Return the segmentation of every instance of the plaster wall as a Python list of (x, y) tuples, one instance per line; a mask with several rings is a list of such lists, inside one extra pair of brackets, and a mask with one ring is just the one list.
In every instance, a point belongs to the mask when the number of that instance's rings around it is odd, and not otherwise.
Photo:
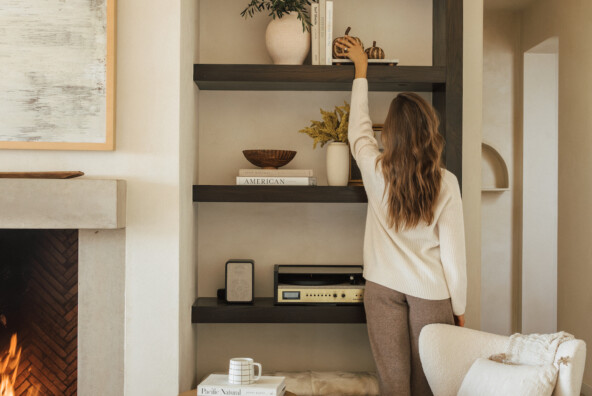
[(497, 149), (506, 164), (509, 173), (510, 191), (482, 193), (482, 274), (482, 307), (481, 326), (484, 331), (507, 335), (517, 330), (515, 311), (518, 303), (517, 291), (519, 283), (517, 276), (520, 270), (521, 215), (516, 215), (514, 208), (520, 209), (521, 195), (521, 168), (522, 158), (520, 137), (522, 133), (521, 122), (521, 49), (520, 45), (521, 19), (519, 12), (486, 9), (484, 15), (483, 60), (483, 140)]
[[(224, 287), (224, 263), (230, 258), (250, 258), (255, 260), (255, 296), (272, 296), (274, 263), (361, 264), (366, 205), (222, 203), (199, 203), (198, 208), (198, 295), (214, 297), (216, 289)], [(320, 117), (319, 108), (330, 109), (350, 99), (350, 92), (271, 92), (201, 91), (199, 95), (199, 184), (233, 184), (239, 168), (252, 167), (242, 155), (241, 149), (274, 148), (297, 150), (298, 154), (286, 168), (312, 168), (320, 185), (326, 185), (325, 149), (312, 149), (312, 139), (297, 131)], [(220, 325), (198, 324), (198, 378), (209, 372), (227, 369), (228, 358), (239, 355), (251, 356), (263, 364), (264, 370), (375, 370), (364, 325), (304, 325), (252, 324)], [(465, 4), (465, 90), (463, 123), (466, 133), (463, 138), (463, 194), (468, 247), (469, 279), (469, 305), (467, 319), (469, 326), (479, 328), (480, 282), (480, 178), (482, 42), (482, 0)], [(352, 34), (360, 37), (366, 44), (375, 39), (390, 57), (400, 58), (400, 65), (431, 65), (431, 1), (416, 2), (376, 0), (360, 6), (357, 1), (339, 1), (335, 15), (336, 33), (352, 25)], [(250, 20), (239, 19), (245, 1), (239, 0), (224, 1), (202, 0), (200, 4), (200, 61), (204, 63), (272, 63), (264, 47), (264, 32), (269, 19), (261, 14)], [(370, 109), (373, 122), (382, 123), (394, 93), (370, 93)]]
[(180, 206), (179, 243), (179, 341), (179, 392), (194, 388), (197, 384), (196, 369), (196, 340), (197, 328), (191, 324), (191, 308), (197, 297), (197, 283), (196, 250), (195, 242), (197, 223), (197, 211), (192, 199), (192, 187), (197, 181), (197, 121), (198, 89), (193, 81), (193, 64), (198, 62), (199, 44), (199, 30), (198, 1), (192, 0), (181, 0), (180, 73), (180, 101), (179, 115), (180, 119), (179, 136), (179, 202)]
[(463, 186), (462, 190), (467, 252), (467, 270), (468, 286), (466, 320), (467, 327), (480, 329), (481, 323), (481, 193), (481, 151), (483, 114), (483, 0), (464, 1), (463, 6), (463, 134)]
[[(589, 240), (589, 225), (592, 221), (592, 210), (589, 204), (592, 200), (592, 181), (589, 176), (592, 171), (592, 133), (592, 113), (589, 108), (592, 103), (592, 52), (588, 39), (592, 36), (592, 26), (589, 22), (589, 17), (592, 13), (592, 2), (581, 0), (540, 0), (524, 11), (523, 50), (527, 50), (553, 36), (559, 36), (559, 107), (558, 202), (558, 329), (567, 331), (591, 345), (592, 339), (592, 290), (590, 283), (592, 276), (592, 246)], [(592, 393), (592, 354), (588, 353), (584, 378), (586, 393)]]
[(90, 178), (123, 179), (127, 181), (127, 222), (125, 246), (125, 306), (116, 308), (125, 312), (125, 350), (124, 369), (121, 373), (126, 395), (173, 395), (179, 392), (180, 349), (184, 349), (187, 338), (180, 339), (180, 281), (180, 219), (188, 208), (180, 205), (180, 194), (185, 192), (180, 189), (180, 170), (192, 172), (193, 162), (180, 162), (180, 68), (181, 3), (164, 0), (126, 0), (118, 2), (117, 67), (116, 152), (87, 152), (3, 150), (0, 156), (0, 170), (5, 171), (53, 171), (82, 170)]
[(522, 332), (527, 333), (552, 333), (557, 331), (557, 249), (558, 173), (557, 86), (558, 80), (557, 53), (540, 53), (535, 49), (524, 54), (524, 180), (522, 285)]

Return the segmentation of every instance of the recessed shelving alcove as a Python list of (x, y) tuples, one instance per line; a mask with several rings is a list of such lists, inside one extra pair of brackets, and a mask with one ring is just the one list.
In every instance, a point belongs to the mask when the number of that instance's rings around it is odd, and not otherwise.
[[(278, 263), (361, 264), (362, 258), (363, 230), (367, 199), (363, 186), (334, 187), (325, 185), (324, 161), (318, 148), (311, 154), (312, 140), (304, 143), (297, 131), (318, 115), (318, 111), (350, 100), (346, 93), (351, 90), (354, 71), (353, 65), (311, 66), (299, 65), (243, 64), (265, 62), (263, 56), (248, 58), (261, 47), (252, 45), (264, 39), (252, 25), (237, 27), (231, 37), (221, 27), (235, 20), (234, 16), (221, 15), (223, 10), (234, 10), (231, 5), (238, 2), (212, 1), (206, 2), (200, 21), (200, 62), (193, 66), (193, 81), (199, 89), (198, 183), (192, 189), (197, 215), (198, 283), (199, 297), (192, 306), (192, 321), (198, 328), (198, 356), (208, 356), (200, 369), (202, 374), (224, 363), (211, 352), (219, 347), (250, 352), (273, 345), (288, 354), (328, 353), (340, 348), (353, 334), (352, 350), (338, 354), (355, 354), (356, 358), (322, 362), (325, 367), (339, 367), (348, 359), (347, 368), (367, 369), (363, 362), (370, 356), (364, 327), (364, 306), (275, 306), (272, 296), (271, 264)], [(405, 43), (406, 53), (392, 54), (403, 62), (400, 66), (372, 65), (367, 69), (374, 117), (385, 117), (393, 92), (418, 91), (433, 104), (441, 119), (440, 130), (446, 141), (445, 166), (462, 182), (462, 178), (463, 0), (424, 0), (420, 2), (381, 0), (375, 2), (339, 1), (344, 17), (335, 23), (355, 23), (357, 36), (377, 35), (371, 25), (381, 18), (393, 19), (383, 11), (396, 14), (397, 26), (406, 27), (404, 34), (395, 34), (394, 28), (385, 33), (389, 35), (394, 53)], [(244, 163), (239, 151), (252, 148), (278, 148), (282, 145), (300, 153), (288, 167), (314, 170), (319, 186), (233, 186), (235, 174)], [(224, 285), (224, 261), (234, 255), (255, 259), (255, 303), (242, 305), (228, 304), (214, 297), (218, 288)], [(269, 355), (267, 359), (278, 367), (286, 365), (285, 359)], [(379, 100), (385, 104), (384, 112), (376, 111)], [(301, 338), (300, 331), (308, 332), (306, 337)], [(233, 337), (240, 332), (241, 342)], [(297, 333), (300, 345), (293, 341)]]
[(510, 190), (509, 183), (509, 172), (505, 161), (499, 151), (491, 144), (483, 142), (482, 145), (482, 192), (502, 192)]

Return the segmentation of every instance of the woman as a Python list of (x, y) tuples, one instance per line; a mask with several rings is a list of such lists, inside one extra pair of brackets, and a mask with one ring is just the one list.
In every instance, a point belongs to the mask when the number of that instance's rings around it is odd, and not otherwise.
[(392, 101), (382, 132), (383, 153), (379, 151), (368, 113), (367, 57), (362, 47), (347, 36), (336, 44), (346, 51), (355, 66), (348, 134), (352, 153), (361, 171), (369, 202), (364, 243), (364, 275), (366, 282), (364, 301), (370, 341), (378, 372), (381, 394), (385, 396), (428, 395), (432, 394), (422, 369), (418, 348), (418, 337), (423, 326), (432, 323), (456, 324), (463, 327), (466, 301), (466, 259), (462, 205), (458, 181), (454, 175), (440, 166), (444, 141), (438, 131), (439, 121), (431, 105), (414, 93), (401, 93)]

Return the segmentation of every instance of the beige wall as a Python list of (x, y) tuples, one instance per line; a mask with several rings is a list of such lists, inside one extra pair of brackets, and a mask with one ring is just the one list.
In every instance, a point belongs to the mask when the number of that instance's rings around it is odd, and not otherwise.
[[(552, 333), (557, 331), (557, 274), (558, 153), (558, 53), (541, 53), (539, 48), (524, 53), (524, 149), (523, 206), (522, 313), (522, 333)], [(557, 42), (557, 39), (548, 39), (543, 45), (551, 41)]]
[[(273, 296), (273, 263), (361, 264), (366, 205), (349, 204), (239, 204), (203, 203), (198, 205), (198, 292), (200, 296), (215, 296), (216, 289), (224, 287), (224, 263), (231, 258), (253, 258), (256, 264), (255, 296)], [(320, 118), (319, 108), (329, 109), (350, 99), (350, 92), (243, 92), (203, 91), (199, 94), (199, 184), (233, 184), (238, 168), (250, 167), (240, 150), (254, 148), (276, 148), (297, 150), (298, 154), (286, 168), (313, 168), (321, 185), (326, 185), (325, 149), (312, 149), (312, 139), (296, 132), (314, 119)], [(266, 324), (198, 325), (198, 378), (211, 371), (227, 369), (227, 359), (237, 355), (251, 355), (268, 370), (373, 370), (374, 366), (364, 325), (294, 325)], [(480, 275), (480, 189), (482, 2), (478, 1), (465, 6), (465, 90), (464, 131), (464, 168), (463, 194), (467, 234), (470, 288), (467, 318), (469, 326), (479, 327)], [(431, 0), (418, 2), (377, 0), (360, 7), (354, 0), (338, 2), (335, 21), (338, 32), (349, 24), (365, 43), (376, 39), (386, 52), (407, 65), (431, 65)], [(200, 61), (206, 63), (270, 63), (263, 39), (268, 18), (260, 14), (251, 20), (241, 20), (239, 15), (245, 1), (200, 0)], [(394, 93), (370, 93), (371, 118), (376, 122), (382, 122)], [(389, 23), (378, 23), (386, 14)], [(383, 31), (373, 30), (379, 25)]]
[(184, 138), (180, 140), (180, 39), (181, 11), (180, 2), (165, 0), (125, 0), (118, 2), (117, 67), (117, 150), (113, 152), (10, 151), (2, 150), (0, 157), (0, 170), (8, 171), (82, 170), (91, 178), (118, 178), (127, 180), (127, 195), (125, 331), (125, 370), (124, 375), (126, 395), (176, 395), (179, 389), (180, 351), (188, 340), (185, 334), (180, 342), (179, 287), (180, 233), (181, 221), (188, 204), (180, 205), (180, 194), (188, 194), (186, 186), (180, 191), (180, 173), (193, 168), (193, 162), (180, 162), (181, 141), (186, 142), (188, 127), (184, 127)]
[[(590, 176), (592, 169), (592, 113), (590, 109), (592, 102), (592, 50), (590, 43), (592, 28), (588, 17), (592, 14), (592, 2), (584, 0), (540, 0), (524, 12), (523, 50), (527, 50), (553, 36), (559, 36), (559, 151), (558, 266), (558, 328), (569, 332), (592, 345), (592, 289), (589, 284), (592, 277), (592, 250), (590, 240), (589, 225), (592, 221), (592, 211), (589, 206), (592, 201), (592, 180)], [(592, 391), (592, 353), (588, 353), (584, 381), (588, 386), (587, 390)]]
[[(514, 214), (514, 207), (521, 205), (521, 178), (518, 174), (521, 170), (521, 123), (521, 104), (520, 100), (522, 58), (520, 45), (521, 23), (520, 13), (486, 9), (484, 15), (483, 58), (483, 141), (494, 146), (505, 162), (509, 174), (510, 192), (482, 192), (482, 271), (481, 275), (482, 287), (481, 325), (484, 331), (508, 335), (517, 330), (515, 310), (519, 301), (515, 286), (520, 283), (516, 276), (520, 268), (520, 238), (521, 216)], [(483, 173), (487, 170), (484, 163)]]
[(194, 0), (181, 0), (180, 75), (180, 135), (179, 156), (180, 172), (179, 183), (180, 193), (179, 197), (181, 214), (180, 218), (179, 245), (180, 255), (179, 288), (179, 391), (184, 391), (195, 387), (197, 383), (196, 372), (196, 340), (197, 328), (191, 322), (191, 307), (197, 297), (197, 277), (195, 240), (197, 224), (196, 220), (197, 216), (192, 199), (192, 187), (197, 181), (197, 120), (198, 90), (193, 81), (193, 64), (198, 61), (199, 43), (199, 25), (198, 2)]
[(481, 158), (483, 94), (483, 0), (464, 1), (463, 68), (463, 195), (463, 203), (467, 249), (468, 301), (466, 314), (467, 326), (472, 328), (479, 329), (481, 325)]

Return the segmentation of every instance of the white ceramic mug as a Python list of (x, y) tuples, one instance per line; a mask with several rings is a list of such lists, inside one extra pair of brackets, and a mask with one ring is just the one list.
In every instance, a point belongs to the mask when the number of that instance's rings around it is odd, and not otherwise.
[[(250, 384), (260, 379), (262, 371), (262, 367), (260, 363), (256, 363), (250, 358), (231, 358), (230, 361), (229, 370), (229, 374), (228, 379), (230, 384), (238, 384), (243, 385)], [(254, 368), (256, 365), (258, 368), (258, 374), (255, 378), (254, 372)]]

